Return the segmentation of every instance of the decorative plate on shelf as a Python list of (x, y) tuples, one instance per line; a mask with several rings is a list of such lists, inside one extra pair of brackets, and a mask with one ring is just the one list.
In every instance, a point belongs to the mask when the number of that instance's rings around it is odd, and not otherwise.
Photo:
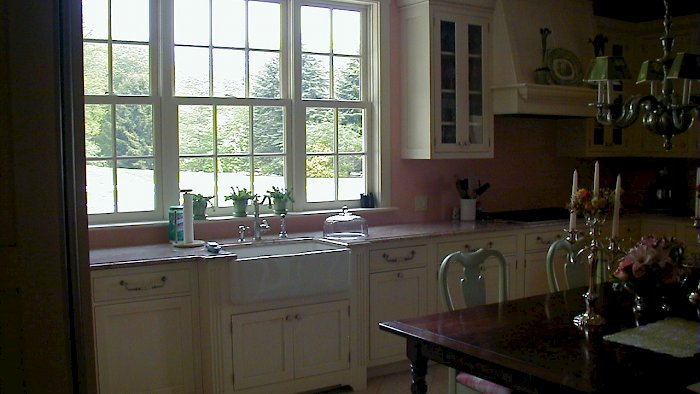
[(564, 48), (555, 48), (547, 51), (546, 59), (547, 65), (550, 70), (551, 78), (554, 84), (563, 85), (578, 85), (582, 84), (582, 69), (580, 61), (574, 53)]

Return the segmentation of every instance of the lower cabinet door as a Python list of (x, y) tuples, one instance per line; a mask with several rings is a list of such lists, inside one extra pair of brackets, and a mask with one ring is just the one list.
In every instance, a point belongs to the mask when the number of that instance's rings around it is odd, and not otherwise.
[(350, 369), (349, 313), (349, 302), (343, 301), (313, 305), (295, 309), (293, 325), (294, 341), (294, 364), (295, 378), (301, 378), (331, 372)]
[(99, 385), (101, 394), (146, 393), (195, 393), (195, 373), (191, 303), (191, 298), (188, 296), (96, 306), (94, 310), (95, 334)]
[(236, 315), (232, 315), (232, 332), (234, 388), (237, 390), (287, 381), (346, 369), (350, 368), (349, 313), (349, 301), (338, 301)]
[(386, 362), (397, 361), (405, 359), (406, 345), (406, 340), (401, 337), (381, 331), (378, 326), (379, 322), (418, 316), (427, 313), (427, 275), (425, 267), (401, 270), (375, 273), (370, 274), (369, 294), (370, 332), (369, 338), (370, 342), (370, 364), (380, 364)]
[(293, 363), (293, 350), (292, 331), (287, 328), (287, 323), (293, 321), (293, 315), (287, 310), (271, 310), (267, 311), (236, 315), (232, 315), (232, 344), (234, 384), (234, 389), (237, 390), (290, 380), (294, 378)]

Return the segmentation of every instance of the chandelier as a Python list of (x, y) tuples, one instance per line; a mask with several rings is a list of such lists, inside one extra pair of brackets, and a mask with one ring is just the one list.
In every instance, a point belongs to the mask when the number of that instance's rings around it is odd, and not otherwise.
[[(700, 105), (691, 101), (691, 83), (700, 79), (700, 56), (686, 53), (677, 53), (675, 57), (670, 54), (675, 40), (671, 35), (671, 18), (669, 13), (668, 0), (664, 0), (665, 12), (663, 24), (665, 33), (660, 39), (664, 55), (659, 59), (643, 61), (636, 83), (650, 83), (650, 95), (634, 95), (623, 102), (619, 100), (613, 101), (613, 85), (620, 83), (624, 79), (630, 79), (630, 73), (622, 56), (599, 56), (592, 60), (588, 69), (586, 82), (597, 84), (597, 100), (593, 105), (597, 108), (596, 119), (601, 125), (622, 128), (630, 126), (641, 116), (644, 126), (654, 133), (664, 137), (663, 147), (669, 152), (672, 148), (672, 137), (689, 129), (698, 113)], [(682, 93), (677, 95), (673, 80), (678, 80), (676, 89), (682, 87)], [(659, 84), (662, 92), (657, 94)]]

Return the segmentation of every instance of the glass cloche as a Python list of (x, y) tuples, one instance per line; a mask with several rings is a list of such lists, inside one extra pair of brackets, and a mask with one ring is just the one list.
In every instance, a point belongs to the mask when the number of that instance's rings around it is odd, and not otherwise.
[(349, 212), (347, 206), (343, 206), (341, 213), (326, 218), (324, 225), (324, 238), (339, 240), (349, 240), (367, 237), (368, 233), (368, 227), (365, 219)]

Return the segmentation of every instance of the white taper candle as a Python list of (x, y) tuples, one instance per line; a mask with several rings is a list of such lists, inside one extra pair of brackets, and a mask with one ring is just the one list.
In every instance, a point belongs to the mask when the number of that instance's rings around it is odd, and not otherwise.
[(596, 160), (594, 170), (593, 191), (593, 198), (598, 197), (599, 195), (599, 164)]
[(571, 231), (575, 230), (576, 226), (576, 214), (573, 209), (573, 203), (575, 199), (578, 187), (578, 177), (577, 170), (574, 170), (573, 174), (571, 198), (570, 202), (572, 206), (572, 209), (570, 213), (570, 217), (569, 230)]
[(696, 182), (696, 186), (695, 184), (696, 189), (695, 198), (696, 196), (695, 203), (695, 217), (698, 218), (700, 217), (700, 190), (698, 190), (698, 188), (700, 184), (700, 167), (697, 168)]
[(613, 219), (612, 224), (612, 234), (611, 234), (613, 238), (617, 238), (619, 235), (619, 220), (620, 208), (621, 200), (620, 202), (621, 192), (621, 176), (618, 174), (617, 178), (614, 199)]

